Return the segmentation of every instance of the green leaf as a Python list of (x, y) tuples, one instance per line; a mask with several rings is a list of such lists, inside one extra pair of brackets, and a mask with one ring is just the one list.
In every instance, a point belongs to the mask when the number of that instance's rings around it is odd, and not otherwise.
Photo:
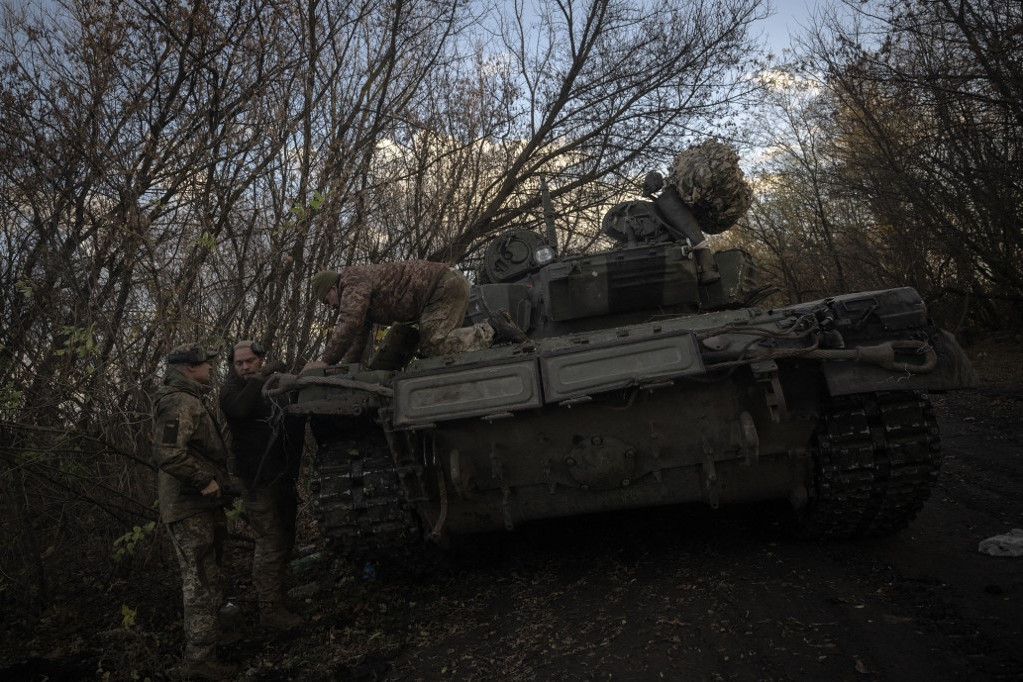
[(31, 282), (25, 279), (22, 279), (15, 282), (15, 287), (25, 298), (30, 299), (33, 297), (34, 289)]
[(137, 610), (131, 608), (126, 604), (121, 604), (122, 626), (127, 629), (133, 627), (136, 622)]

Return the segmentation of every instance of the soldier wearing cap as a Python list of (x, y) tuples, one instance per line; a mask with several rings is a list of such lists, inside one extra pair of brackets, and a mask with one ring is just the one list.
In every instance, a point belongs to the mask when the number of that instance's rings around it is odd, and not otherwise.
[(242, 483), (245, 509), (250, 524), (257, 536), (253, 558), (252, 577), (258, 600), (261, 626), (287, 631), (302, 623), (302, 618), (287, 608), (284, 597), (284, 571), (295, 542), (295, 529), (298, 501), (295, 484), (299, 471), (304, 438), (304, 419), (283, 414), (283, 406), (264, 396), (262, 390), (268, 378), (284, 368), (279, 361), (265, 362), (266, 351), (257, 341), (245, 340), (234, 345), (229, 356), (232, 370), (219, 395), (219, 404), (228, 422), (235, 473)]
[(388, 325), (397, 322), (418, 322), (421, 354), (430, 356), (484, 349), (496, 341), (524, 342), (527, 337), (511, 320), (504, 309), (488, 321), (462, 328), (470, 296), (470, 286), (465, 277), (445, 264), (421, 260), (410, 261), (346, 267), (342, 271), (326, 270), (316, 273), (311, 282), (312, 298), (340, 311), (338, 322), (327, 344), (320, 363), (311, 363), (306, 367), (356, 362), (360, 360), (373, 323)]
[(215, 418), (203, 401), (210, 380), (211, 360), (217, 355), (195, 343), (176, 346), (166, 357), (168, 368), (163, 384), (154, 397), (154, 438), (153, 459), (158, 468), (158, 488), (161, 519), (168, 529), (181, 571), (184, 612), (185, 649), (180, 673), (187, 679), (223, 679), (233, 675), (237, 668), (217, 660), (215, 649), (221, 634), (218, 619), (219, 608), (223, 601), (221, 578), (221, 559), (226, 530), (226, 519), (221, 500), (222, 487), (228, 483), (227, 450)]

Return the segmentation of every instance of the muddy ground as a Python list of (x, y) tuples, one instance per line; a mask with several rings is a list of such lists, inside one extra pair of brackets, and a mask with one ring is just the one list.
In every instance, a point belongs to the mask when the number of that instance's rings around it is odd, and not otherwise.
[[(727, 679), (760, 680), (1023, 680), (1023, 558), (993, 557), (977, 552), (980, 540), (1023, 526), (1023, 354), (1019, 338), (982, 343), (969, 350), (983, 382), (977, 390), (934, 397), (946, 456), (937, 488), (912, 526), (892, 538), (854, 542), (807, 544), (784, 535), (778, 509), (768, 504), (714, 511), (700, 505), (535, 524), (512, 533), (478, 537), (447, 556), (433, 553), (404, 565), (356, 566), (311, 558), (298, 562), (290, 579), (296, 600), (310, 620), (297, 633), (269, 636), (253, 625), (253, 604), (244, 568), (251, 547), (242, 536), (231, 543), (232, 597), (242, 606), (244, 641), (223, 649), (224, 658), (242, 665), (241, 680), (572, 680)], [(165, 679), (181, 648), (177, 575), (155, 543), (149, 557), (129, 575), (116, 576), (39, 621), (8, 622), (0, 662), (0, 679)], [(315, 544), (314, 529), (305, 526), (303, 544)], [(120, 603), (136, 611), (128, 626)]]

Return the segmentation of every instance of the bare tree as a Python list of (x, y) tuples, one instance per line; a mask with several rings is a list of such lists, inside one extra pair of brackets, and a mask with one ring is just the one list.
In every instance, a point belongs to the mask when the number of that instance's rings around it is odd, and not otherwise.
[(771, 135), (762, 145), (770, 154), (755, 170), (758, 200), (738, 241), (763, 256), (766, 269), (793, 299), (889, 286), (915, 285), (940, 321), (955, 329), (969, 323), (995, 329), (1016, 321), (1023, 296), (1019, 263), (1023, 241), (1020, 225), (1023, 138), (1020, 133), (1022, 11), (1018, 4), (987, 0), (848, 2), (846, 14), (825, 13), (803, 38), (798, 60), (781, 73), (767, 93), (756, 122)]
[[(152, 484), (147, 466), (149, 397), (160, 355), (179, 337), (210, 338), (232, 317), (233, 308), (221, 309), (215, 260), (218, 244), (238, 236), (237, 212), (253, 183), (276, 156), (285, 139), (275, 97), (286, 97), (295, 64), (285, 49), (270, 50), (276, 24), (288, 16), (258, 3), (243, 1), (195, 4), (69, 3), (25, 10), (5, 9), (0, 44), (0, 67), (7, 76), (0, 91), (0, 147), (6, 154), (0, 176), (4, 252), (10, 266), (3, 271), (1, 385), (4, 396), (3, 483), (17, 486), (19, 494), (2, 497), (22, 500), (20, 537), (31, 544), (50, 542), (61, 527), (86, 525), (98, 510), (112, 533), (139, 516), (151, 516)], [(45, 585), (40, 563), (35, 584)]]
[(914, 254), (913, 270), (926, 279), (924, 294), (937, 301), (952, 293), (987, 302), (978, 312), (990, 324), (998, 322), (992, 301), (1023, 301), (1023, 276), (1017, 263), (1023, 254), (1023, 233), (1019, 230), (1023, 192), (1023, 139), (1020, 114), (1023, 103), (1023, 30), (1023, 7), (995, 0), (936, 0), (856, 6), (878, 30), (871, 43), (855, 33), (839, 31), (837, 43), (829, 44), (819, 38), (812, 46), (813, 64), (824, 74), (842, 136), (836, 143), (843, 166), (841, 180), (848, 190), (866, 198), (877, 220), (904, 255)]
[[(645, 170), (665, 164), (696, 134), (706, 134), (755, 88), (755, 83), (743, 77), (752, 50), (747, 30), (762, 13), (758, 0), (656, 2), (552, 0), (540, 3), (538, 14), (526, 13), (524, 2), (498, 9), (481, 19), (489, 34), (474, 41), (458, 42), (459, 57), (430, 81), (430, 95), (393, 140), (387, 161), (367, 168), (386, 193), (373, 215), (382, 217), (372, 231), (380, 255), (413, 255), (455, 263), (493, 234), (513, 224), (537, 224), (540, 219), (539, 178), (549, 176), (555, 201), (567, 223), (574, 216), (596, 212)], [(395, 244), (391, 235), (401, 235), (403, 243)]]

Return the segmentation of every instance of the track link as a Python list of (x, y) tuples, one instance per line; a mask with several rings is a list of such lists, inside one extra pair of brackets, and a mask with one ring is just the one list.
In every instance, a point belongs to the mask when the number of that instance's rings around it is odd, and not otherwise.
[(320, 443), (310, 483), (316, 520), (330, 549), (354, 559), (369, 559), (382, 555), (400, 554), (421, 537), (417, 520), (408, 505), (393, 460), (381, 434), (379, 438), (374, 437), (357, 440), (346, 438)]
[(838, 539), (889, 535), (905, 527), (916, 515), (929, 495), (940, 468), (941, 456), (937, 424), (926, 394), (906, 391), (847, 396), (835, 399), (828, 405), (816, 434), (813, 497), (798, 519), (798, 533), (804, 537)]

